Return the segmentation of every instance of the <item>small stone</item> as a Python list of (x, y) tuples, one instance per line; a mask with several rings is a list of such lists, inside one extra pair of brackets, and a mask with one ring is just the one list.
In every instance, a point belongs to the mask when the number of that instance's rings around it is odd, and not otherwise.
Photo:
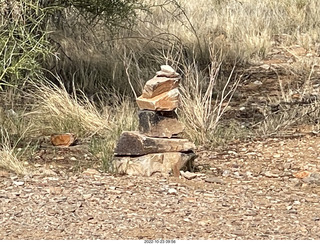
[(224, 184), (225, 184), (224, 181), (217, 177), (207, 177), (205, 180), (205, 182), (211, 183)]
[(92, 196), (92, 194), (83, 194), (83, 197), (85, 200), (91, 198)]
[(199, 224), (197, 225), (205, 226), (209, 224), (210, 222), (210, 220), (203, 220), (196, 222)]
[(205, 197), (214, 198), (215, 196), (215, 194), (213, 193), (204, 193), (203, 196)]
[(314, 173), (316, 172), (312, 173), (311, 172), (310, 177), (317, 179), (319, 179), (320, 181), (320, 174), (318, 173)]
[(47, 190), (50, 194), (57, 195), (61, 194), (63, 190), (61, 187), (57, 187), (49, 186), (48, 190)]
[(89, 169), (87, 169), (81, 174), (90, 176), (95, 175), (100, 175), (100, 172), (95, 169), (87, 168)]
[(279, 177), (279, 175), (269, 171), (266, 171), (264, 174), (265, 176), (271, 178), (275, 178)]
[(168, 214), (170, 213), (173, 213), (175, 211), (172, 209), (166, 209), (162, 212)]
[(233, 235), (241, 236), (245, 236), (246, 234), (246, 233), (240, 230), (235, 230), (231, 232)]
[(57, 173), (50, 169), (45, 169), (45, 168), (41, 170), (42, 174), (46, 176), (56, 176), (57, 174)]
[(267, 70), (270, 69), (270, 65), (268, 64), (264, 64), (260, 66), (262, 68)]
[(262, 85), (263, 83), (261, 81), (257, 80), (253, 82), (255, 85)]
[(177, 195), (177, 190), (173, 188), (169, 188), (168, 190), (168, 194), (173, 195)]
[(231, 171), (230, 173), (230, 170), (224, 170), (222, 174), (222, 176), (226, 176), (225, 177), (229, 175), (230, 175)]
[(0, 177), (8, 177), (9, 175), (10, 174), (6, 171), (0, 170)]
[(180, 174), (185, 178), (189, 180), (191, 180), (197, 177), (197, 174), (189, 172), (190, 171), (185, 171), (187, 172), (180, 171)]
[(294, 173), (293, 176), (299, 179), (303, 179), (310, 176), (310, 172), (306, 171), (299, 171), (301, 172)]
[(76, 140), (76, 136), (74, 134), (70, 133), (67, 133), (63, 134), (57, 134), (51, 135), (51, 138), (50, 138), (52, 145), (57, 146), (64, 146), (68, 147), (74, 144)]
[(13, 184), (17, 186), (21, 186), (25, 184), (25, 182), (21, 181), (13, 181)]
[(320, 185), (320, 178), (317, 178), (311, 177), (311, 174), (310, 176), (302, 179), (302, 181), (309, 184), (313, 184)]
[(164, 76), (165, 77), (178, 77), (180, 76), (179, 73), (176, 72), (171, 66), (167, 65), (161, 65), (161, 71), (156, 72), (157, 76), (160, 77)]
[(56, 156), (58, 157), (54, 157), (53, 160), (64, 160), (66, 158), (63, 156)]
[(70, 160), (75, 161), (78, 159), (75, 157), (70, 157)]

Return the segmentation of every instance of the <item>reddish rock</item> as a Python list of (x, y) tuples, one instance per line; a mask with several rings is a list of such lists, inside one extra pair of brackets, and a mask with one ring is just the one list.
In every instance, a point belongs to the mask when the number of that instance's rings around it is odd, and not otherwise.
[(74, 134), (70, 133), (65, 133), (67, 134), (59, 134), (51, 135), (51, 138), (50, 138), (52, 145), (57, 146), (66, 146), (66, 147), (70, 146), (74, 144), (76, 140), (76, 136)]
[(311, 173), (307, 171), (299, 171), (301, 172), (294, 173), (293, 176), (297, 178), (302, 179), (310, 176)]

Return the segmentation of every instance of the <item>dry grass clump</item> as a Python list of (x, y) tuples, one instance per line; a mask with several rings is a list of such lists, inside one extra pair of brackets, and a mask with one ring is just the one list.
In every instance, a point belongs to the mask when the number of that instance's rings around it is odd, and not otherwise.
[(181, 117), (186, 127), (185, 133), (191, 140), (200, 145), (212, 145), (215, 140), (217, 135), (216, 132), (222, 116), (227, 109), (240, 80), (233, 77), (233, 69), (226, 81), (223, 81), (222, 88), (220, 91), (216, 88), (221, 86), (218, 76), (221, 67), (221, 63), (217, 64), (213, 62), (210, 67), (210, 73), (209, 77), (205, 75), (205, 73), (199, 71), (198, 67), (194, 64), (187, 69), (185, 75), (184, 82), (181, 88), (182, 92), (182, 96)]
[(114, 94), (108, 99), (112, 100), (112, 105), (101, 106), (102, 108), (98, 109), (97, 105), (81, 92), (77, 93), (75, 90), (72, 94), (69, 94), (65, 87), (60, 82), (59, 86), (52, 83), (36, 85), (32, 95), (34, 97), (36, 105), (33, 110), (29, 115), (34, 121), (41, 132), (46, 134), (55, 133), (71, 132), (82, 137), (90, 137), (95, 135), (104, 136), (119, 130), (124, 123), (130, 126), (134, 123), (133, 118), (134, 109), (132, 108), (127, 100)]
[(306, 125), (310, 125), (313, 131), (319, 131), (320, 127), (319, 118), (320, 114), (320, 110), (319, 95), (312, 93), (313, 89), (309, 79), (304, 82), (304, 86), (299, 90), (293, 89), (290, 87), (285, 88), (280, 84), (280, 93), (278, 97), (270, 100), (269, 104), (272, 104), (278, 108), (273, 113), (270, 109), (266, 109), (265, 114), (265, 119), (253, 126), (257, 135), (262, 136), (266, 136), (275, 135), (289, 130), (296, 126)]
[(26, 170), (24, 166), (22, 161), (19, 158), (16, 151), (16, 145), (12, 145), (8, 132), (1, 128), (0, 133), (1, 136), (0, 141), (1, 142), (0, 147), (0, 168), (2, 168), (22, 175), (26, 173)]

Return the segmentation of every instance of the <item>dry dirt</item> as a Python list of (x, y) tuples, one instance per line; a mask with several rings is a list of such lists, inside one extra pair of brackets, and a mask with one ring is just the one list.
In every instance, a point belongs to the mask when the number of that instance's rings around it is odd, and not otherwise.
[(92, 170), (87, 170), (77, 174), (69, 174), (40, 167), (34, 173), (21, 177), (2, 171), (0, 179), (0, 239), (210, 239), (320, 239), (320, 178), (318, 174), (313, 174), (314, 178), (299, 179), (293, 176), (294, 173), (304, 170), (315, 173), (320, 171), (320, 137), (315, 135), (293, 138), (275, 138), (231, 145), (221, 151), (209, 152), (198, 152), (199, 156), (196, 163), (201, 170), (194, 179), (188, 180), (184, 178), (164, 177), (157, 175), (150, 177), (116, 176)]
[[(209, 151), (197, 151), (198, 156), (195, 163), (196, 178), (189, 180), (182, 177), (178, 178), (155, 175), (151, 177), (116, 176), (95, 170), (97, 161), (82, 145), (65, 148), (41, 148), (29, 164), (33, 169), (27, 176), (21, 177), (5, 171), (0, 171), (0, 239), (163, 239), (171, 240), (182, 239), (320, 239), (320, 136), (316, 133), (305, 133), (298, 135), (292, 134), (288, 137), (259, 139), (244, 142), (232, 143), (225, 147)], [(239, 88), (240, 98), (246, 103), (239, 105), (247, 107), (251, 96), (254, 101), (266, 101), (266, 97), (279, 96), (281, 82), (297, 81), (299, 77), (295, 75), (295, 63), (302, 62), (303, 57), (319, 58), (318, 54), (310, 54), (297, 47), (285, 50), (275, 49), (270, 58), (261, 64), (246, 70), (247, 75)], [(319, 86), (319, 67), (314, 66), (315, 70), (310, 80), (316, 93)], [(301, 180), (294, 175), (302, 170), (311, 174)], [(243, 93), (248, 97), (240, 97)]]

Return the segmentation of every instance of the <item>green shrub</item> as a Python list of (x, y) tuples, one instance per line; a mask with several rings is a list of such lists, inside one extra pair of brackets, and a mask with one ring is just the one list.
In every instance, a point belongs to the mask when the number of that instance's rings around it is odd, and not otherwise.
[(28, 78), (33, 78), (42, 73), (42, 68), (41, 64), (46, 57), (51, 53), (50, 46), (45, 29), (45, 22), (47, 14), (47, 10), (40, 7), (39, 2), (34, 0), (16, 1), (6, 1), (0, 9), (2, 18), (0, 20), (0, 88), (7, 86), (18, 86), (24, 84)]

